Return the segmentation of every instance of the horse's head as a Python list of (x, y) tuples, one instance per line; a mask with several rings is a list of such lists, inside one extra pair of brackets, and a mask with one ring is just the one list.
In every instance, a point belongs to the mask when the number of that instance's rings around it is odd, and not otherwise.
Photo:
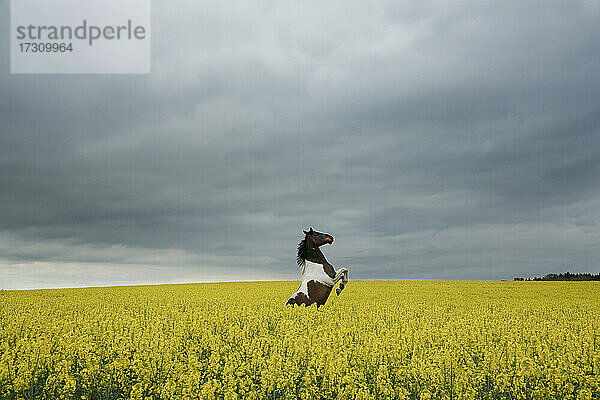
[(311, 226), (309, 231), (303, 231), (305, 235), (305, 239), (308, 243), (313, 245), (319, 247), (325, 244), (332, 244), (334, 240), (333, 236), (326, 233), (322, 233), (320, 232), (314, 231)]

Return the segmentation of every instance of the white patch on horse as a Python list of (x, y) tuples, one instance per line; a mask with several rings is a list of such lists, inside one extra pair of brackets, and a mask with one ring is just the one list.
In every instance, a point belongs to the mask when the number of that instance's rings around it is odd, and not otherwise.
[(326, 273), (322, 264), (316, 263), (309, 261), (305, 261), (303, 266), (304, 272), (302, 278), (303, 278), (303, 282), (307, 282), (311, 280), (317, 281), (331, 287), (335, 283), (333, 279)]
[(309, 296), (307, 285), (309, 281), (313, 280), (321, 283), (326, 285), (330, 287), (335, 284), (334, 280), (328, 275), (326, 273), (322, 264), (320, 264), (305, 260), (301, 266), (302, 274), (302, 282), (300, 287), (292, 297), (299, 293), (304, 293), (308, 298)]

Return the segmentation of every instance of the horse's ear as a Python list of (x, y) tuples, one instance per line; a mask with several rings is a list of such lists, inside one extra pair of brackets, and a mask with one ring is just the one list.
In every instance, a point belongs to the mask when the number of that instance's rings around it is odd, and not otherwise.
[(303, 232), (306, 236), (308, 233), (310, 232), (308, 232), (304, 230), (303, 231)]
[(310, 227), (310, 231), (308, 232), (312, 232), (310, 233), (314, 232), (312, 227)]

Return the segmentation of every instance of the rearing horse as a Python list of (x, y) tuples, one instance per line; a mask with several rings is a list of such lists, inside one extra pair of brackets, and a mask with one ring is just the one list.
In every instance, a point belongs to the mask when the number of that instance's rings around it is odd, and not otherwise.
[(335, 239), (331, 235), (314, 231), (312, 226), (309, 231), (304, 231), (305, 237), (298, 245), (297, 263), (302, 273), (302, 282), (299, 289), (287, 300), (286, 305), (299, 305), (301, 304), (310, 305), (317, 302), (317, 308), (325, 303), (333, 287), (338, 281), (343, 280), (336, 292), (339, 295), (348, 281), (348, 270), (344, 267), (336, 271), (332, 265), (328, 262), (319, 247), (325, 244), (332, 244)]

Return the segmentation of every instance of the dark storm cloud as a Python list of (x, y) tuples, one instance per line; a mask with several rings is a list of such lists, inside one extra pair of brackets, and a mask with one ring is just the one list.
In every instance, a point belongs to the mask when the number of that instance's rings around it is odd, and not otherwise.
[[(348, 266), (354, 278), (390, 278), (495, 279), (569, 269), (598, 271), (600, 214), (598, 210), (600, 149), (600, 7), (597, 1), (547, 2), (405, 3), (252, 4), (243, 2), (221, 6), (184, 1), (177, 7), (153, 3), (151, 76), (10, 75), (7, 57), (0, 63), (0, 287), (38, 287), (120, 283), (244, 279), (295, 278), (294, 253), (301, 229), (310, 226), (335, 234), (336, 244), (324, 250), (334, 264)], [(7, 2), (1, 4), (4, 26), (9, 26)], [(7, 36), (0, 38), (0, 50), (8, 55)]]

